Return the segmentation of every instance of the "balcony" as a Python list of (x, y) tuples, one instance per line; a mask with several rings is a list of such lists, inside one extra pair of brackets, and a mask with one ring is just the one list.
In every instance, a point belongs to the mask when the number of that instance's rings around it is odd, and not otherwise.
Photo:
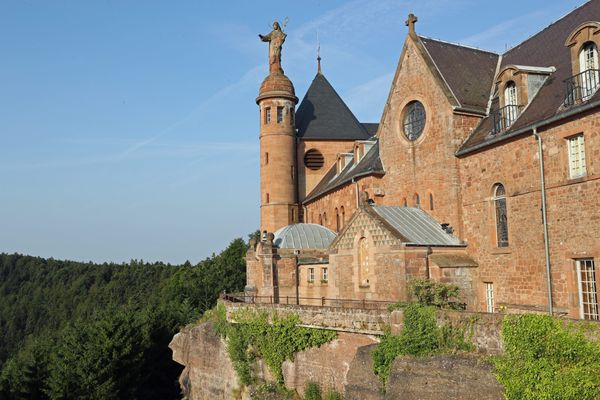
[(589, 69), (571, 77), (564, 81), (566, 85), (566, 94), (564, 102), (564, 107), (570, 107), (584, 102), (590, 99), (600, 87), (600, 70), (596, 69)]
[(519, 115), (523, 107), (524, 106), (518, 105), (508, 105), (501, 108), (496, 111), (492, 112), (492, 123), (493, 121), (492, 135), (497, 135), (502, 133), (508, 129), (515, 121)]

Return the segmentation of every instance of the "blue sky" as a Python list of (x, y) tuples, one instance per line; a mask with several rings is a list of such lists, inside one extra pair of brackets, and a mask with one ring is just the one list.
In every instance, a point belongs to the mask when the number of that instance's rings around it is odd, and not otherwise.
[(403, 24), (409, 11), (418, 15), (417, 32), (423, 35), (497, 51), (513, 46), (580, 5), (583, 0), (504, 0), (501, 7), (495, 2), (476, 0), (234, 1), (134, 0), (0, 0), (0, 252), (17, 252), (48, 257), (98, 261), (158, 260), (173, 263), (196, 262), (227, 245), (231, 240), (256, 230), (259, 224), (258, 115), (254, 99), (267, 70), (267, 48), (256, 35), (269, 32), (272, 20), (289, 18), (283, 54), (283, 66), (301, 98), (315, 74), (317, 31), (320, 38), (324, 73), (361, 121), (378, 123), (407, 30)]

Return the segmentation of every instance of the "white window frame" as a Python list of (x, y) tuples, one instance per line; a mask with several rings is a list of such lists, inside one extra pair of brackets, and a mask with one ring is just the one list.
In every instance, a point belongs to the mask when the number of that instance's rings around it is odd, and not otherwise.
[(589, 42), (583, 45), (579, 58), (580, 72), (582, 75), (580, 77), (581, 91), (582, 101), (585, 101), (591, 98), (595, 93), (598, 88), (600, 81), (600, 77), (597, 70), (600, 69), (598, 51), (596, 44), (592, 42)]
[(326, 267), (322, 268), (322, 279), (321, 277), (322, 282), (328, 282), (328, 269), (329, 268)]
[(572, 179), (582, 177), (586, 175), (585, 141), (582, 133), (577, 135), (573, 136), (567, 138), (567, 145), (569, 168), (569, 177)]
[[(594, 258), (575, 259), (576, 264), (580, 312), (580, 318), (590, 320), (600, 320), (599, 306), (598, 301), (598, 290), (596, 282), (596, 272)], [(589, 312), (586, 312), (585, 305), (588, 305)], [(585, 276), (585, 280), (581, 278)]]
[(491, 282), (484, 282), (485, 293), (486, 305), (486, 310), (489, 314), (494, 312), (494, 296), (493, 283)]
[(314, 268), (308, 268), (308, 272), (307, 281), (310, 283), (314, 282), (315, 277), (315, 273)]
[[(505, 106), (518, 106), (518, 95), (516, 83), (513, 81), (511, 81), (506, 84), (504, 95), (505, 99)], [(510, 126), (517, 118), (518, 114), (518, 110), (514, 107), (505, 108), (506, 112), (506, 127)]]

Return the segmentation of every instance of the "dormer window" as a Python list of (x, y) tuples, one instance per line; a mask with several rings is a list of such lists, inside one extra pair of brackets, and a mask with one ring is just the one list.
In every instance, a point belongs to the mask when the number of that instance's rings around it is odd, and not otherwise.
[(598, 88), (600, 83), (599, 70), (598, 48), (596, 44), (592, 42), (588, 42), (583, 47), (580, 53), (580, 58), (579, 62), (580, 66), (581, 82), (581, 93), (582, 101), (585, 101), (592, 97)]
[(597, 91), (600, 87), (600, 67), (598, 49), (600, 42), (600, 22), (592, 21), (588, 21), (577, 27), (566, 40), (565, 46), (570, 47), (571, 54), (572, 76), (565, 80), (566, 90), (564, 106), (569, 107), (588, 101)]
[(506, 85), (504, 93), (505, 105), (506, 110), (505, 115), (506, 125), (509, 126), (515, 121), (518, 115), (518, 110), (517, 89), (516, 85), (514, 81), (509, 81)]

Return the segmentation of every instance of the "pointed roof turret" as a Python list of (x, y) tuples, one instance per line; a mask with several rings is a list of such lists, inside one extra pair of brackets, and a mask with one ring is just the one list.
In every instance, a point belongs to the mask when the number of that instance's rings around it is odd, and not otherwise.
[(340, 97), (322, 73), (318, 71), (296, 113), (296, 126), (298, 130), (297, 137), (305, 139), (328, 140), (364, 140), (370, 137), (366, 129), (357, 119)]

